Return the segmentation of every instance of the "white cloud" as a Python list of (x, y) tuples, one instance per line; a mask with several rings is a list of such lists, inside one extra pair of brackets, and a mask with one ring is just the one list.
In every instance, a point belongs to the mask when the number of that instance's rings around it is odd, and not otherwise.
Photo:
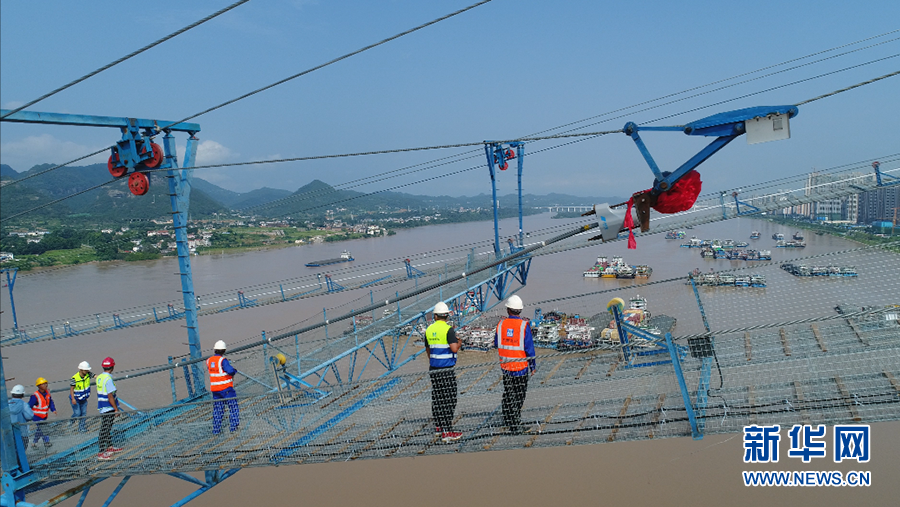
[[(90, 147), (73, 142), (60, 140), (49, 134), (44, 134), (36, 136), (29, 136), (22, 139), (8, 142), (0, 143), (0, 163), (6, 164), (20, 172), (27, 170), (35, 165), (45, 163), (64, 163), (98, 150), (100, 146)], [(108, 159), (109, 154), (105, 152), (75, 163), (75, 165), (85, 165), (104, 162)]]
[(3, 105), (3, 109), (7, 109), (11, 110), (20, 107), (25, 104), (24, 102), (20, 101), (9, 101)]
[(239, 154), (230, 150), (229, 148), (217, 142), (210, 140), (205, 140), (200, 142), (197, 151), (197, 156), (196, 165), (208, 165), (222, 163), (235, 162)]

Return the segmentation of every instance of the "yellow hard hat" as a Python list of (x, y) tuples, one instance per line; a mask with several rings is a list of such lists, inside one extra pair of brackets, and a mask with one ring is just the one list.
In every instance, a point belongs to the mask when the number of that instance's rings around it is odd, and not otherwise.
[(46, 378), (41, 377), (38, 377), (35, 383), (36, 387), (49, 382), (45, 379)]

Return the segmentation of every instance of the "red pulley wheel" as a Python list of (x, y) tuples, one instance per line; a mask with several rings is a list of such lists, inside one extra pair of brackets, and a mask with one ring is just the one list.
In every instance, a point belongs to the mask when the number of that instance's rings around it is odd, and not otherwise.
[(140, 172), (134, 172), (129, 177), (128, 186), (131, 193), (138, 196), (145, 195), (149, 190), (150, 183), (149, 180), (145, 174)]
[(514, 159), (515, 157), (515, 153), (512, 149), (507, 149), (504, 151), (504, 155), (507, 160)]
[(113, 177), (118, 178), (124, 176), (127, 172), (127, 167), (120, 164), (118, 153), (113, 153), (115, 154), (111, 155), (108, 161), (108, 170)]
[[(163, 150), (159, 145), (154, 143), (150, 143), (151, 148), (152, 152), (152, 156), (143, 162), (147, 168), (155, 168), (159, 166), (163, 159)], [(146, 143), (142, 148), (142, 154), (146, 153)]]
[(501, 164), (499, 165), (499, 169), (502, 171), (504, 171), (508, 169), (508, 164), (506, 160), (503, 160)]

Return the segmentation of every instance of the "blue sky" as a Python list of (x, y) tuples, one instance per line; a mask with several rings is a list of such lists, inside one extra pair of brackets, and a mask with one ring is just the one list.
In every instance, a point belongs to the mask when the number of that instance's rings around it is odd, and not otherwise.
[[(831, 1), (684, 2), (530, 1), (495, 0), (481, 7), (193, 120), (202, 126), (199, 163), (239, 162), (519, 137), (880, 34), (900, 28), (900, 3), (894, 0), (859, 3)], [(36, 105), (30, 110), (177, 120), (475, 2), (471, 0), (318, 1), (270, 2), (255, 0)], [(227, 0), (186, 2), (162, 0), (151, 4), (130, 2), (3, 2), (0, 6), (0, 106), (18, 106), (231, 3)], [(708, 192), (900, 152), (900, 76), (801, 107), (789, 140), (749, 146), (740, 138), (699, 168)], [(654, 124), (680, 124), (722, 111), (758, 105), (794, 103), (900, 69), (900, 57), (712, 107), (717, 102), (900, 53), (899, 32), (820, 57), (881, 42), (887, 43), (831, 60), (587, 127), (583, 131), (618, 129), (628, 120), (641, 123), (696, 108), (706, 108)], [(626, 195), (650, 186), (653, 177), (631, 141), (621, 133), (581, 142), (529, 156), (524, 167), (526, 192), (560, 192), (581, 195)], [(465, 150), (437, 151), (196, 171), (197, 175), (231, 190), (246, 191), (264, 186), (294, 190), (315, 178), (335, 184), (448, 156)], [(0, 161), (22, 172), (37, 163), (60, 163), (112, 144), (118, 136), (114, 130), (1, 123)], [(409, 193), (467, 195), (491, 191), (486, 167), (401, 189)], [(679, 133), (647, 133), (644, 138), (663, 169), (676, 167), (706, 143)], [(354, 188), (372, 191), (482, 164), (484, 156)], [(501, 193), (514, 191), (515, 175), (503, 173), (499, 184)], [(561, 143), (542, 140), (526, 145), (529, 153)]]

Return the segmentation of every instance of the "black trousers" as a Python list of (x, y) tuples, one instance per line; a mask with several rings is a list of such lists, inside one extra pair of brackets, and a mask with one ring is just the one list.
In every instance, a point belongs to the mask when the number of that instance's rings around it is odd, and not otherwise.
[(502, 377), (503, 381), (504, 391), (502, 399), (502, 409), (504, 421), (511, 431), (520, 430), (521, 422), (521, 412), (526, 396), (529, 374), (518, 376), (512, 376), (504, 373)]
[(453, 367), (440, 369), (431, 370), (430, 375), (432, 383), (432, 412), (435, 425), (443, 431), (452, 431), (452, 422), (457, 402), (457, 382), (455, 372)]
[(98, 440), (99, 453), (105, 452), (112, 444), (111, 433), (112, 428), (116, 414), (116, 412), (107, 412), (102, 415), (100, 430)]

